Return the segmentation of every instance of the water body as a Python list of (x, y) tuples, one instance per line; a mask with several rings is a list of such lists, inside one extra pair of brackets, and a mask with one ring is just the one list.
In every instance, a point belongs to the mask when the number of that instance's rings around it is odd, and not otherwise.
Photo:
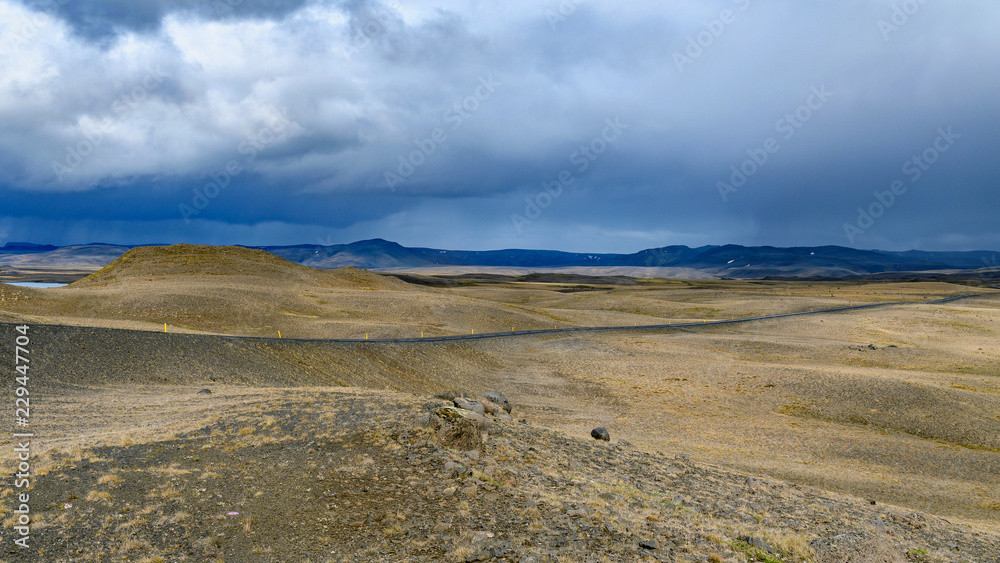
[(64, 287), (68, 285), (63, 283), (53, 283), (31, 282), (2, 282), (8, 285), (35, 288), (49, 288)]

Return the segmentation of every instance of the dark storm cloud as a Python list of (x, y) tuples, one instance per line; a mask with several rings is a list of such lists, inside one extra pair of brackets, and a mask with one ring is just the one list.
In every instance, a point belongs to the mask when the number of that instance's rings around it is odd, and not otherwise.
[[(983, 0), (955, 5), (932, 1), (849, 0), (835, 3), (741, 0), (612, 3), (589, 1), (483, 3), (461, 0), (385, 2), (67, 2), (30, 34), (19, 23), (31, 15), (18, 4), (0, 1), (11, 23), (0, 32), (0, 100), (1, 234), (30, 233), (33, 224), (66, 236), (112, 224), (106, 232), (237, 242), (334, 242), (379, 236), (414, 245), (479, 248), (548, 247), (587, 251), (626, 251), (669, 244), (832, 244), (892, 248), (1000, 248), (1000, 153), (994, 132), (1000, 129), (1000, 39), (1000, 6)], [(903, 167), (933, 146), (940, 128), (952, 128), (959, 138), (913, 181)], [(884, 210), (874, 206), (897, 179), (907, 184)], [(622, 125), (609, 137), (608, 121)]]
[(105, 42), (120, 34), (129, 32), (150, 33), (158, 30), (165, 16), (172, 13), (188, 13), (196, 17), (208, 20), (220, 20), (258, 18), (282, 18), (306, 5), (309, 0), (24, 0), (27, 6), (50, 13), (66, 21), (78, 35), (92, 41)]

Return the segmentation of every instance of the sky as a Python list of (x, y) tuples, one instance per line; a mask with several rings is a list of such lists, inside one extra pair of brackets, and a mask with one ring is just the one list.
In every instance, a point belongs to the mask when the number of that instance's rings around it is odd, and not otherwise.
[(409, 246), (461, 249), (543, 248), (582, 252), (628, 252), (670, 245), (842, 246), (892, 250), (1000, 250), (1000, 4), (992, 0), (836, 0), (634, 0), (626, 3), (595, 0), (385, 0), (0, 0), (0, 242), (60, 243), (335, 244), (380, 237)]

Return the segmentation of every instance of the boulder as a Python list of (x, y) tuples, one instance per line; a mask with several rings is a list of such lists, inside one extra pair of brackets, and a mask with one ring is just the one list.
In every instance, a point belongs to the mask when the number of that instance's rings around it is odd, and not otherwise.
[(592, 430), (591, 435), (594, 439), (604, 441), (610, 441), (610, 435), (607, 429), (603, 427), (597, 427)]
[(501, 413), (509, 417), (504, 409), (498, 404), (483, 398), (478, 399), (482, 404), (485, 410), (485, 413), (493, 416), (497, 416)]
[(511, 413), (512, 409), (512, 405), (503, 393), (499, 391), (491, 390), (492, 391), (487, 391), (482, 394), (482, 398), (497, 404), (503, 408), (507, 413)]
[(468, 410), (449, 406), (435, 409), (434, 414), (443, 419), (466, 419), (471, 421), (480, 426), (486, 426), (487, 420), (483, 414)]
[(482, 448), (482, 435), (487, 426), (485, 415), (454, 407), (442, 407), (435, 410), (430, 426), (435, 430), (439, 440), (443, 446), (464, 451), (473, 450), (478, 450)]
[(457, 408), (475, 412), (482, 415), (486, 412), (482, 402), (475, 400), (470, 400), (460, 397), (456, 397), (453, 401), (453, 403)]

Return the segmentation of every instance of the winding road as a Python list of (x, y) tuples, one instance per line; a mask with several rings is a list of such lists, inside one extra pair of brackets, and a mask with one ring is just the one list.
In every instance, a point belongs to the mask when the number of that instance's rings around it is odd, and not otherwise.
[[(674, 330), (737, 324), (809, 315), (817, 315), (894, 306), (942, 304), (975, 297), (982, 297), (984, 294), (968, 294), (943, 299), (921, 302), (887, 302), (760, 316), (736, 319), (634, 326), (571, 327), (565, 328), (540, 329), (474, 334), (408, 338), (358, 339), (287, 338), (252, 336), (220, 335), (201, 335), (205, 336), (216, 336), (221, 339), (302, 342), (361, 343), (426, 343), (494, 339), (522, 336), (559, 334), (564, 333), (626, 331), (653, 331)], [(70, 327), (70, 325), (59, 325), (27, 323), (34, 327), (73, 328), (92, 328), (90, 327)], [(0, 326), (11, 326), (24, 323), (0, 322)], [(130, 329), (104, 329), (108, 330), (132, 330)], [(1000, 287), (989, 287), (994, 290)]]

